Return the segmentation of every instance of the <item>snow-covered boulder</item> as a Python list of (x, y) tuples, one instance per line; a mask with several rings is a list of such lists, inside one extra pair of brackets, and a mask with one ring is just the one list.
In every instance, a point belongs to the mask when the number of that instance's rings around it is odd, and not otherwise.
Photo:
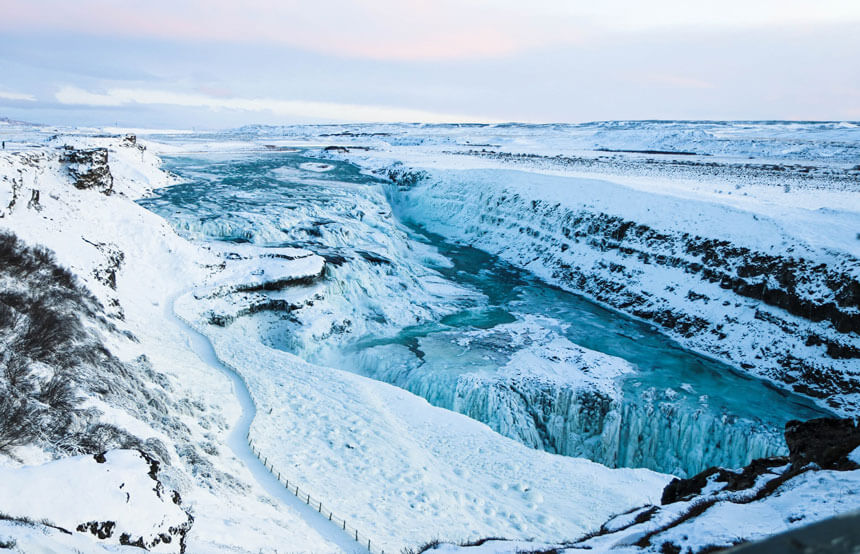
[[(159, 463), (141, 452), (133, 450), (115, 450), (93, 456), (79, 456), (57, 460), (41, 465), (16, 468), (0, 468), (0, 511), (10, 520), (37, 521), (73, 534), (84, 534), (95, 540), (110, 544), (135, 546), (158, 552), (185, 552), (184, 540), (194, 518), (182, 509), (178, 492), (166, 490), (158, 478)], [(12, 538), (27, 552), (26, 539), (16, 534)]]

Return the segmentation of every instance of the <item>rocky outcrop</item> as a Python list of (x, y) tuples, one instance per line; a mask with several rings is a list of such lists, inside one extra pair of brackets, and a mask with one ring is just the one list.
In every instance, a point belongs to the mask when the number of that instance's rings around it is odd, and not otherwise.
[[(786, 425), (785, 434), (790, 456), (758, 459), (739, 471), (714, 467), (688, 479), (675, 479), (665, 487), (660, 506), (644, 506), (613, 517), (596, 531), (564, 547), (604, 551), (621, 546), (640, 549), (644, 552), (710, 553), (725, 550), (740, 543), (763, 538), (765, 528), (772, 533), (798, 528), (805, 524), (858, 509), (858, 503), (844, 487), (854, 487), (858, 481), (856, 470), (860, 468), (852, 459), (851, 452), (860, 445), (860, 429), (852, 420), (821, 418), (804, 422), (792, 421)], [(798, 498), (806, 499), (803, 504), (796, 504)], [(759, 520), (763, 517), (769, 517), (767, 523)]]
[(849, 454), (860, 445), (860, 428), (850, 419), (820, 418), (803, 422), (795, 420), (787, 422), (785, 430), (785, 438), (790, 453), (786, 456), (756, 459), (740, 471), (713, 467), (687, 479), (676, 479), (669, 483), (663, 492), (661, 503), (665, 505), (690, 499), (702, 493), (708, 483), (726, 483), (718, 489), (724, 491), (738, 491), (750, 489), (756, 485), (760, 477), (773, 473), (774, 468), (788, 466), (788, 470), (781, 475), (795, 475), (808, 469), (812, 463), (815, 468), (846, 471), (860, 468), (858, 464), (848, 458)]
[(788, 457), (780, 456), (779, 457), (761, 458), (754, 460), (739, 472), (715, 467), (710, 468), (688, 479), (675, 479), (667, 485), (662, 494), (661, 504), (665, 505), (689, 499), (701, 493), (711, 480), (716, 483), (725, 483), (720, 490), (727, 491), (738, 491), (748, 489), (755, 485), (757, 477), (769, 472), (774, 468), (785, 466), (788, 461)]
[(798, 467), (813, 463), (824, 469), (850, 470), (858, 467), (856, 463), (848, 459), (848, 455), (860, 445), (860, 429), (854, 420), (822, 418), (805, 422), (791, 421), (786, 424), (785, 438), (790, 452), (790, 461), (792, 465)]
[(0, 496), (3, 500), (3, 510), (14, 517), (38, 521), (49, 521), (54, 527), (71, 530), (107, 545), (131, 545), (163, 552), (184, 553), (187, 534), (193, 525), (194, 518), (182, 505), (180, 493), (166, 489), (159, 476), (161, 462), (141, 450), (119, 449), (88, 456), (78, 456), (56, 460), (42, 465), (17, 468), (0, 468)]
[(108, 148), (100, 148), (79, 149), (71, 146), (64, 146), (60, 159), (65, 166), (74, 183), (75, 187), (79, 189), (95, 189), (105, 194), (111, 194), (113, 190), (113, 179), (108, 162)]
[[(186, 548), (186, 535), (191, 528), (194, 520), (193, 516), (186, 511), (184, 521), (174, 521), (172, 525), (167, 524), (158, 529), (148, 532), (141, 532), (127, 531), (120, 533), (118, 538), (119, 544), (134, 546), (149, 550), (161, 544), (178, 544), (178, 552), (184, 553)], [(139, 455), (145, 460), (149, 467), (148, 476), (156, 483), (151, 490), (159, 499), (171, 502), (181, 508), (182, 502), (180, 494), (176, 491), (172, 491), (168, 494), (163, 484), (158, 477), (161, 463), (142, 451), (138, 450)], [(101, 540), (113, 539), (117, 531), (117, 522), (112, 520), (90, 521), (76, 525), (76, 531), (91, 534)], [(93, 456), (96, 462), (100, 464), (107, 463), (106, 453), (101, 453)], [(132, 500), (131, 494), (127, 499)]]

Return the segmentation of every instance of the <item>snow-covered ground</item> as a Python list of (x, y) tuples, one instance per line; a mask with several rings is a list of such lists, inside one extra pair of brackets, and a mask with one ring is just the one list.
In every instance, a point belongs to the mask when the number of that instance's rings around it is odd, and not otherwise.
[[(326, 342), (346, 315), (353, 314), (356, 335), (443, 317), (475, 293), (439, 277), (416, 260), (446, 261), (433, 249), (405, 239), (409, 232), (390, 222), (394, 214), (456, 241), (475, 245), (550, 282), (656, 324), (686, 346), (813, 397), (844, 414), (856, 413), (857, 312), (860, 130), (856, 124), (607, 124), (576, 126), (357, 126), (250, 128), (212, 135), (152, 135), (144, 144), (77, 131), (6, 125), (9, 152), (0, 154), (0, 224), (31, 244), (45, 244), (95, 293), (118, 329), (135, 335), (105, 334), (105, 344), (123, 361), (145, 354), (182, 410), (172, 415), (188, 429), (181, 437), (164, 431), (145, 411), (90, 399), (105, 421), (165, 445), (170, 458), (163, 470), (164, 485), (178, 490), (195, 520), (187, 538), (189, 551), (340, 551), (345, 547), (320, 518), (272, 493), (272, 478), (259, 476), (259, 461), (236, 443), (236, 430), (249, 416), (232, 379), (195, 335), (172, 318), (172, 306), (211, 341), (216, 356), (242, 375), (256, 411), (249, 435), (267, 462), (389, 552), (437, 538), (460, 540), (490, 536), (550, 542), (575, 539), (630, 508), (656, 503), (670, 477), (645, 470), (619, 469), (528, 448), (467, 417), (431, 405), (407, 391), (360, 375), (309, 362), (285, 351), (270, 330), (295, 330), (290, 347)], [(381, 179), (390, 206), (356, 182), (333, 186), (321, 178), (336, 170), (333, 163), (305, 162), (297, 169), (321, 176), (317, 182), (287, 167), (271, 175), (330, 191), (332, 205), (302, 204), (255, 230), (254, 245), (203, 241), (211, 235), (246, 240), (248, 213), (232, 213), (178, 229), (197, 242), (181, 239), (165, 221), (133, 201), (176, 180), (161, 171), (153, 151), (180, 156), (203, 151), (212, 159), (329, 145), (349, 148), (313, 151), (316, 156), (351, 160)], [(497, 377), (477, 379), (474, 390), (529, 378), (615, 397), (629, 364), (547, 333), (547, 322), (528, 319), (458, 336), (459, 345), (529, 336)], [(749, 510), (687, 525), (683, 532), (727, 540), (713, 525), (744, 520), (746, 538), (766, 534), (767, 519), (808, 503), (822, 517), (855, 506), (832, 495), (812, 496), (851, 483), (824, 475), (798, 484), (785, 506)], [(112, 182), (81, 191), (57, 146), (107, 147)], [(325, 221), (336, 202), (362, 215), (352, 235), (329, 232)], [(20, 448), (2, 471), (35, 471), (52, 453)], [(328, 251), (283, 242), (288, 227), (333, 240)], [(0, 537), (16, 537), (24, 550), (33, 528), (2, 524)], [(46, 541), (80, 545), (80, 534), (68, 538), (47, 529)], [(339, 248), (360, 254), (362, 265), (343, 265)], [(49, 510), (27, 505), (20, 516), (47, 518)], [(406, 354), (388, 345), (383, 357), (407, 360)], [(331, 294), (331, 281), (343, 289), (340, 299)], [(363, 283), (346, 273), (360, 267)], [(486, 544), (493, 552), (514, 546)], [(378, 319), (356, 319), (374, 311)]]
[(176, 530), (188, 531), (193, 521), (173, 500), (156, 479), (152, 466), (153, 461), (145, 459), (138, 451), (114, 450), (102, 457), (82, 456), (62, 459), (39, 466), (29, 466), (16, 469), (0, 467), (0, 497), (5, 515), (11, 518), (28, 518), (38, 521), (47, 520), (51, 525), (70, 531), (106, 535), (108, 544), (140, 544), (153, 552), (176, 552), (178, 540)]

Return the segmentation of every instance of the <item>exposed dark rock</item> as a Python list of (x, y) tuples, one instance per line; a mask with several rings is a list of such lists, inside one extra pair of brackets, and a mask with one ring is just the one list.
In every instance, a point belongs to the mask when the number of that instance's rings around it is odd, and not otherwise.
[(40, 202), (40, 191), (37, 189), (33, 189), (31, 192), (31, 197), (27, 204), (28, 209), (34, 209), (38, 211), (42, 209)]
[(119, 541), (121, 545), (134, 546), (139, 548), (146, 549), (146, 545), (142, 537), (133, 538), (127, 533), (123, 533), (120, 537)]
[(789, 461), (788, 457), (781, 456), (775, 457), (755, 459), (739, 472), (722, 470), (715, 480), (718, 482), (726, 483), (722, 490), (735, 491), (744, 490), (752, 488), (755, 484), (759, 476), (770, 473), (772, 468), (785, 466)]
[(847, 455), (860, 445), (860, 428), (852, 420), (844, 419), (821, 418), (803, 422), (795, 420), (787, 422), (785, 437), (790, 453), (790, 459), (793, 466), (802, 466), (812, 462), (825, 469), (855, 469), (857, 465), (847, 459)]
[(857, 464), (847, 459), (847, 455), (860, 445), (860, 428), (851, 419), (820, 418), (804, 422), (793, 420), (786, 424), (785, 437), (789, 452), (789, 457), (776, 457), (756, 459), (740, 471), (735, 471), (712, 467), (688, 479), (674, 479), (664, 489), (661, 500), (663, 505), (690, 499), (701, 494), (710, 479), (725, 484), (720, 490), (727, 491), (737, 491), (751, 489), (760, 476), (771, 473), (773, 468), (785, 466), (790, 463), (792, 467), (783, 474), (789, 476), (797, 474), (808, 464), (813, 463), (823, 469), (844, 470), (852, 470), (860, 468)]
[(65, 146), (60, 159), (66, 166), (68, 173), (74, 180), (74, 185), (79, 189), (95, 189), (105, 194), (111, 194), (113, 189), (113, 178), (108, 163), (108, 150), (104, 148), (78, 149), (69, 146)]
[(617, 149), (605, 148), (596, 148), (595, 151), (617, 153), (633, 153), (646, 154), (669, 155), (682, 155), (687, 156), (708, 155), (710, 154), (699, 154), (695, 152), (685, 151), (652, 150)]
[(664, 489), (661, 499), (661, 504), (665, 505), (680, 501), (688, 500), (702, 493), (710, 478), (719, 483), (725, 483), (721, 490), (728, 491), (736, 491), (749, 489), (753, 487), (760, 476), (771, 472), (771, 468), (784, 466), (789, 463), (789, 457), (772, 457), (753, 460), (750, 464), (740, 471), (736, 471), (715, 467), (710, 468), (688, 479), (674, 479)]
[(671, 542), (663, 542), (660, 548), (660, 554), (680, 554), (682, 550), (681, 546), (675, 544)]
[(234, 318), (220, 314), (213, 314), (215, 313), (209, 315), (208, 324), (220, 327), (225, 327), (231, 323)]
[(112, 521), (96, 522), (98, 521), (91, 521), (91, 522), (79, 524), (76, 528), (76, 531), (81, 532), (88, 532), (103, 540), (111, 537), (113, 533), (116, 523)]
[(349, 149), (345, 147), (341, 146), (328, 146), (324, 148), (324, 151), (330, 152), (343, 153), (348, 153)]
[(392, 262), (388, 259), (382, 256), (372, 252), (366, 251), (357, 250), (356, 253), (360, 255), (364, 259), (370, 263), (377, 265), (392, 265)]
[(248, 292), (275, 291), (294, 286), (306, 286), (314, 283), (323, 276), (324, 270), (318, 274), (299, 277), (293, 277), (268, 281), (258, 284), (248, 285), (244, 284), (233, 287), (233, 290), (237, 292)]
[(690, 478), (684, 479), (674, 479), (664, 488), (661, 499), (661, 504), (665, 505), (691, 498), (701, 492), (707, 484), (709, 478), (714, 475), (726, 470), (720, 468), (712, 467)]

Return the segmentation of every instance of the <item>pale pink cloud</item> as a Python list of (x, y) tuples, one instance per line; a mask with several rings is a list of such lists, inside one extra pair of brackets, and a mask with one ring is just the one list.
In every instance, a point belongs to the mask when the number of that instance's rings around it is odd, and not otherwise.
[(576, 0), (361, 0), (327, 0), (312, 2), (304, 0), (149, 0), (137, 2), (114, 0), (0, 0), (0, 31), (61, 30), (86, 34), (196, 40), (280, 43), (311, 51), (341, 56), (393, 60), (440, 60), (499, 57), (522, 51), (576, 43), (606, 44), (618, 37), (647, 30), (770, 27), (790, 25), (808, 28), (820, 23), (860, 23), (860, 2), (841, 0), (817, 0), (814, 5), (806, 0), (706, 0), (680, 3), (675, 0), (603, 0), (595, 3)]
[(101, 35), (156, 37), (170, 39), (281, 43), (308, 50), (347, 57), (398, 60), (422, 60), (493, 57), (561, 41), (573, 40), (576, 34), (571, 27), (551, 32), (546, 26), (540, 29), (529, 26), (527, 18), (509, 18), (488, 6), (461, 4), (448, 0), (433, 2), (402, 2), (391, 0), (378, 0), (374, 2), (353, 2), (346, 0), (331, 0), (315, 5), (293, 0), (278, 1), (252, 0), (241, 2), (218, 0), (194, 0), (178, 3), (156, 0), (134, 4), (104, 0), (21, 2), (0, 0), (4, 16), (0, 21), (0, 29), (55, 29)]

